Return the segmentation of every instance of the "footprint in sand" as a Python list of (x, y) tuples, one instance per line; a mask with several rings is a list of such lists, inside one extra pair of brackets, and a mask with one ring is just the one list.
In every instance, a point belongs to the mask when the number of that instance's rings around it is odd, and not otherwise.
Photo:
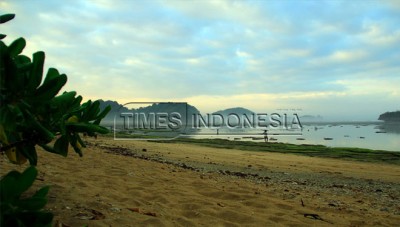
[(293, 210), (294, 209), (293, 206), (288, 205), (284, 204), (276, 204), (276, 206), (282, 209), (289, 210)]
[(195, 224), (188, 219), (187, 219), (183, 217), (178, 217), (176, 220), (177, 223), (183, 226), (194, 226)]
[(125, 170), (120, 168), (116, 168), (114, 167), (110, 169), (106, 169), (105, 172), (107, 175), (114, 176), (124, 176), (128, 174), (129, 173)]
[(282, 223), (286, 220), (284, 218), (276, 217), (269, 217), (268, 219), (271, 221), (278, 223)]
[(201, 206), (197, 204), (193, 203), (184, 203), (180, 204), (180, 205), (183, 210), (197, 210), (201, 208)]

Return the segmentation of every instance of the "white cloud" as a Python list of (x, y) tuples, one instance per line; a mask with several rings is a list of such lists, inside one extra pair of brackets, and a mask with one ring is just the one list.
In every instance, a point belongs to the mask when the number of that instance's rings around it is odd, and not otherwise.
[(392, 45), (400, 45), (400, 29), (398, 26), (397, 29), (393, 30), (393, 28), (386, 28), (385, 30), (385, 22), (383, 21), (381, 22), (369, 21), (364, 23), (364, 32), (360, 35), (360, 39), (364, 42), (368, 44), (387, 46)]
[(366, 51), (360, 50), (356, 50), (344, 51), (340, 50), (335, 52), (327, 58), (333, 61), (337, 61), (341, 62), (350, 63), (354, 61), (361, 60), (369, 55), (368, 54)]
[[(281, 106), (303, 106), (309, 109), (325, 103), (335, 103), (339, 106), (351, 106), (347, 100), (378, 97), (387, 101), (399, 96), (395, 85), (399, 84), (400, 32), (397, 3), (393, 1), (366, 3), (331, 2), (259, 1), (141, 1), (137, 2), (125, 1), (110, 2), (102, 1), (76, 1), (65, 3), (21, 1), (1, 2), (0, 6), (4, 11), (17, 13), (16, 19), (2, 26), (2, 33), (10, 35), (4, 40), (8, 43), (20, 36), (26, 37), (28, 44), (25, 53), (29, 55), (38, 50), (46, 51), (46, 67), (55, 67), (69, 76), (69, 82), (65, 89), (74, 90), (86, 97), (126, 100), (186, 100), (205, 109), (218, 109), (240, 105), (256, 108), (277, 108)], [(386, 109), (393, 103), (388, 101), (379, 106)]]
[(399, 77), (389, 81), (380, 79), (379, 78), (375, 79), (371, 79), (343, 80), (339, 80), (332, 83), (341, 84), (339, 85), (345, 86), (347, 93), (353, 95), (361, 95), (380, 94), (384, 94), (390, 96), (397, 97), (400, 101), (400, 95), (399, 97), (400, 89), (400, 79)]

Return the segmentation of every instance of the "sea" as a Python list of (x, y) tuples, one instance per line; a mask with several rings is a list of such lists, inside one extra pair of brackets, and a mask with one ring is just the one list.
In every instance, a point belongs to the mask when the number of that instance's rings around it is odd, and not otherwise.
[[(300, 128), (294, 129), (274, 129), (268, 128), (267, 135), (269, 143), (274, 143), (309, 144), (324, 145), (330, 147), (350, 147), (392, 151), (400, 152), (400, 122), (392, 123), (387, 123), (380, 121), (367, 121), (363, 122), (320, 122), (302, 123)], [(127, 133), (132, 134), (150, 136), (155, 136), (162, 139), (168, 139), (180, 137), (203, 139), (201, 138), (216, 138), (240, 141), (265, 142), (265, 128), (229, 128), (225, 127), (219, 128), (201, 128), (191, 129), (188, 126), (184, 132), (175, 132), (143, 131), (131, 130)], [(110, 122), (104, 125), (112, 130), (114, 128), (113, 124)]]
[[(324, 145), (330, 147), (349, 147), (364, 148), (376, 150), (383, 150), (400, 152), (400, 123), (395, 123), (371, 122), (329, 122), (307, 123), (303, 123), (301, 129), (291, 130), (267, 130), (268, 143), (274, 143), (278, 142), (296, 144), (315, 144)], [(265, 142), (265, 133), (264, 129), (240, 129), (224, 128), (216, 129), (202, 128), (188, 137), (195, 138), (218, 138), (239, 141)]]

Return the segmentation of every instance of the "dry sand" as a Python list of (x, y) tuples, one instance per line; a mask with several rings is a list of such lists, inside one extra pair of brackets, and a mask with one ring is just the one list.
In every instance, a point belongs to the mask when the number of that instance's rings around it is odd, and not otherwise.
[[(230, 149), (218, 149), (185, 144), (171, 144), (137, 141), (117, 141), (108, 138), (88, 139), (89, 145), (81, 158), (71, 150), (67, 158), (48, 153), (39, 149), (38, 178), (33, 189), (46, 185), (52, 185), (49, 195), (49, 201), (46, 208), (55, 214), (54, 223), (59, 226), (249, 226), (338, 226), (398, 226), (400, 222), (400, 166), (335, 160), (265, 152), (249, 152)], [(4, 155), (0, 162), (2, 175), (12, 169), (22, 170), (27, 167), (9, 164)]]

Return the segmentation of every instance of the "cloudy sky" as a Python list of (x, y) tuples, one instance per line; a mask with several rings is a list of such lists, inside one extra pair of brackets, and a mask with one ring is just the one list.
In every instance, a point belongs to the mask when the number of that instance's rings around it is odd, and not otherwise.
[(75, 90), (87, 99), (112, 99), (122, 103), (133, 101), (185, 101), (199, 108), (201, 112), (207, 113), (231, 107), (241, 106), (259, 112), (270, 113), (280, 109), (295, 109), (301, 115), (305, 114), (322, 115), (327, 119), (364, 120), (375, 120), (381, 112), (400, 110), (400, 1), (202, 1), (198, 0), (158, 1), (123, 0), (69, 1), (0, 1), (0, 13), (16, 13), (16, 19), (1, 26), (1, 33), (9, 35), (4, 41), (8, 44), (18, 37), (26, 37), (27, 45), (24, 53), (29, 55), (42, 49), (46, 54), (46, 68), (53, 67), (68, 75), (69, 81), (64, 90)]

